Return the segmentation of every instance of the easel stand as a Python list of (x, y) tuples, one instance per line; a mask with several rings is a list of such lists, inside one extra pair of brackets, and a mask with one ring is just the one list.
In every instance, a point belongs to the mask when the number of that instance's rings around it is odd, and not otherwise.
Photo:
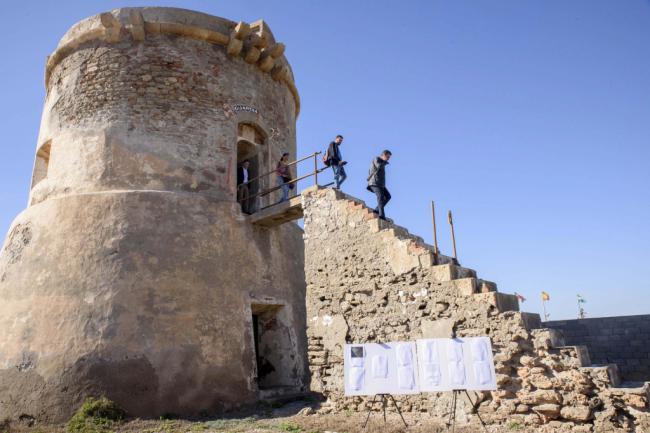
[(486, 425), (482, 419), (475, 405), (472, 401), (470, 396), (467, 390), (452, 390), (453, 393), (451, 405), (451, 411), (449, 416), (449, 420), (447, 424), (448, 429), (451, 425), (452, 432), (455, 432), (456, 411), (458, 396), (463, 392), (464, 392), (472, 406), (473, 411), (477, 416), (485, 432), (489, 433), (487, 429)]
[(384, 423), (386, 425), (386, 410), (389, 397), (395, 406), (396, 409), (402, 421), (407, 428), (408, 426), (394, 397), (390, 394), (375, 394), (373, 398), (372, 402), (368, 411), (367, 417), (364, 423), (363, 428), (365, 429), (367, 425), (370, 416), (375, 402), (378, 395), (382, 404)]

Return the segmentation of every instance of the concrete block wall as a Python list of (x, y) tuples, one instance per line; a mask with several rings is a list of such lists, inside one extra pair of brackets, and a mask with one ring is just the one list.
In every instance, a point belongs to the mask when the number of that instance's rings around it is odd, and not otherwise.
[(561, 330), (564, 334), (567, 345), (587, 345), (593, 364), (617, 363), (623, 380), (630, 381), (646, 380), (650, 379), (650, 315), (635, 315), (630, 316), (607, 317), (554, 321), (545, 322), (544, 327)]

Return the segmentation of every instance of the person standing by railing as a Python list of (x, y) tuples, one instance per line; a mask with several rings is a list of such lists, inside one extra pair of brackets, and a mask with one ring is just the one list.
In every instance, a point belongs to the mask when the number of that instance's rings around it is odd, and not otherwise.
[(249, 214), (251, 213), (250, 205), (250, 201), (249, 176), (249, 172), (250, 160), (244, 160), (241, 165), (237, 170), (237, 199), (244, 213)]
[(287, 183), (292, 180), (291, 176), (289, 164), (289, 153), (283, 153), (282, 157), (278, 162), (276, 169), (276, 171), (278, 186), (280, 186), (282, 195), (281, 195), (280, 203), (288, 200), (289, 192), (291, 188), (291, 184)]
[(377, 206), (374, 212), (378, 214), (380, 219), (385, 220), (384, 206), (390, 201), (391, 196), (386, 187), (385, 172), (385, 168), (392, 154), (389, 150), (384, 150), (380, 156), (373, 159), (369, 172), (367, 189), (375, 194), (377, 198)]
[(325, 157), (326, 162), (332, 167), (334, 174), (335, 188), (340, 189), (341, 184), (347, 179), (347, 175), (343, 166), (347, 163), (343, 159), (340, 150), (340, 146), (343, 140), (343, 135), (337, 135), (334, 140), (329, 145)]

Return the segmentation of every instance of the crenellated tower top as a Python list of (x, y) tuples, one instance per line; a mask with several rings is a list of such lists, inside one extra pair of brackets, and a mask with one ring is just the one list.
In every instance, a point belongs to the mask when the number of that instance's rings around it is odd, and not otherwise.
[(300, 100), (290, 65), (284, 55), (285, 45), (276, 41), (268, 25), (262, 19), (252, 23), (236, 22), (227, 19), (189, 10), (177, 8), (146, 7), (142, 8), (122, 8), (92, 16), (79, 22), (67, 31), (52, 54), (48, 57), (45, 74), (45, 87), (49, 91), (52, 72), (63, 59), (79, 48), (92, 41), (104, 41), (110, 43), (117, 43), (128, 38), (137, 41), (144, 41), (148, 34), (163, 34), (195, 39), (226, 47), (228, 55), (232, 57), (242, 57), (246, 62), (257, 66), (261, 72), (270, 74), (274, 79), (287, 85), (294, 97), (297, 115), (300, 107)]

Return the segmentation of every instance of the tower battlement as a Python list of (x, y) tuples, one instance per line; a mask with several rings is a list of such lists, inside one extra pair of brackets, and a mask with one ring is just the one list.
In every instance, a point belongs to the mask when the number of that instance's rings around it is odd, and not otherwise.
[(122, 8), (92, 16), (72, 26), (63, 36), (54, 52), (48, 57), (45, 74), (45, 83), (48, 90), (52, 73), (58, 64), (71, 53), (89, 43), (95, 42), (118, 43), (130, 38), (133, 42), (142, 42), (149, 36), (163, 34), (188, 38), (226, 47), (228, 54), (233, 57), (240, 57), (250, 64), (256, 65), (260, 71), (270, 74), (274, 79), (287, 85), (294, 96), (297, 114), (299, 110), (300, 102), (292, 71), (284, 55), (285, 45), (276, 41), (268, 25), (262, 19), (252, 23), (238, 22), (194, 11), (177, 8), (146, 7), (142, 8)]

